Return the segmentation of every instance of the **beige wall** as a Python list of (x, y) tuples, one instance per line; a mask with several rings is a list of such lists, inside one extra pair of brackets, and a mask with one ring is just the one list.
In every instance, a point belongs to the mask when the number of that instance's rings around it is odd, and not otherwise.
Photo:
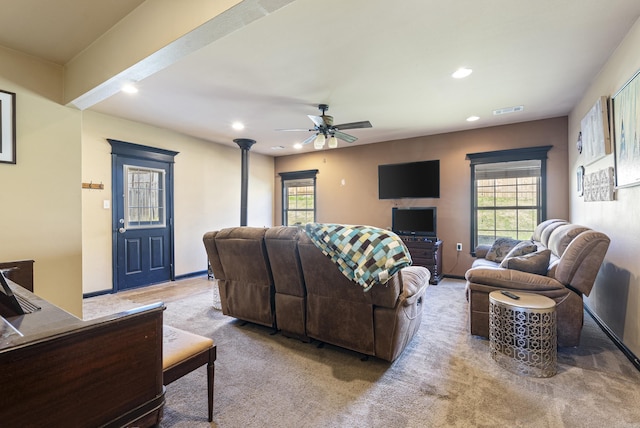
[[(593, 227), (607, 234), (611, 239), (611, 244), (593, 291), (585, 303), (601, 318), (636, 356), (640, 356), (640, 267), (638, 260), (640, 247), (640, 186), (620, 189), (616, 191), (616, 200), (607, 202), (587, 202), (574, 191), (576, 187), (576, 171), (579, 165), (584, 165), (584, 156), (577, 153), (576, 144), (581, 120), (601, 95), (612, 96), (640, 69), (640, 21), (639, 19), (606, 64), (597, 78), (576, 107), (569, 116), (569, 174), (571, 179), (570, 208), (572, 221)], [(613, 153), (592, 164), (585, 166), (585, 173), (591, 173), (614, 165)]]
[[(178, 276), (206, 270), (207, 263), (201, 236), (207, 231), (240, 224), (240, 204), (241, 152), (239, 148), (216, 144), (188, 137), (174, 132), (85, 110), (83, 114), (83, 135), (82, 176), (84, 182), (103, 183), (105, 190), (84, 190), (82, 194), (84, 294), (112, 289), (112, 242), (111, 209), (104, 209), (104, 200), (109, 200), (111, 206), (111, 148), (107, 138), (180, 152), (175, 158), (174, 174), (175, 234), (175, 272)], [(248, 224), (254, 226), (271, 226), (273, 222), (273, 157), (249, 153), (249, 167)]]
[[(448, 275), (463, 276), (473, 260), (469, 253), (470, 227), (470, 166), (465, 154), (505, 149), (549, 145), (553, 146), (548, 155), (548, 217), (568, 218), (567, 131), (567, 117), (539, 121), (381, 143), (370, 145), (349, 147), (276, 158), (275, 165), (276, 173), (312, 169), (318, 169), (317, 184), (317, 221), (353, 224), (365, 224), (386, 228), (391, 227), (391, 207), (396, 206), (436, 206), (438, 215), (437, 224), (438, 236), (443, 242), (443, 272)], [(398, 163), (439, 158), (441, 174), (441, 197), (432, 199), (378, 200), (377, 166), (381, 164)], [(281, 183), (278, 176), (276, 180), (276, 224), (281, 224)], [(463, 251), (459, 253), (454, 249), (457, 242), (463, 243)]]
[(0, 47), (0, 89), (16, 93), (17, 165), (0, 164), (0, 195), (2, 202), (0, 213), (1, 236), (0, 261), (35, 259), (34, 270), (35, 293), (77, 316), (82, 314), (81, 204), (80, 168), (81, 152), (80, 112), (58, 105), (62, 92), (62, 68)]

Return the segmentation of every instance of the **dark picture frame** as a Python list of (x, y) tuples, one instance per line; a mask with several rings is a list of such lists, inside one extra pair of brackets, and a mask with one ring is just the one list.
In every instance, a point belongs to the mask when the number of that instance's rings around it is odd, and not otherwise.
[(640, 185), (640, 141), (636, 138), (640, 130), (640, 83), (640, 69), (622, 87), (611, 99), (614, 145), (615, 153), (614, 157), (615, 167), (615, 187), (619, 188)]
[(0, 163), (16, 164), (16, 119), (15, 115), (16, 107), (16, 94), (11, 92), (0, 90)]

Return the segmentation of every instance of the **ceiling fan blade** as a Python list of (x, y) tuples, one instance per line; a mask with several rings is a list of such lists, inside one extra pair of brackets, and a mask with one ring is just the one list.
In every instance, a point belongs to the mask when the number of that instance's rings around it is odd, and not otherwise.
[(297, 129), (275, 129), (275, 131), (283, 131), (287, 132), (296, 131), (304, 131), (306, 132), (315, 131), (315, 129), (299, 128)]
[(372, 124), (368, 121), (362, 121), (358, 122), (347, 123), (335, 125), (333, 127), (338, 129), (339, 130), (353, 129), (362, 128), (371, 128)]
[(346, 142), (351, 143), (355, 142), (357, 139), (357, 137), (338, 131), (334, 131), (336, 132), (332, 134), (336, 137)]
[(314, 141), (317, 135), (318, 134), (313, 134), (302, 142), (301, 144), (304, 145), (308, 144)]
[(309, 118), (316, 126), (321, 127), (325, 125), (323, 118), (319, 116), (308, 115)]

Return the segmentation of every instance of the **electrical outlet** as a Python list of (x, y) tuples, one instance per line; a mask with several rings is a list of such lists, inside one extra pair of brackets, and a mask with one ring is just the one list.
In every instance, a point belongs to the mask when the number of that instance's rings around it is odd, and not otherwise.
[(456, 249), (458, 252), (462, 251), (462, 243), (457, 243), (456, 245)]

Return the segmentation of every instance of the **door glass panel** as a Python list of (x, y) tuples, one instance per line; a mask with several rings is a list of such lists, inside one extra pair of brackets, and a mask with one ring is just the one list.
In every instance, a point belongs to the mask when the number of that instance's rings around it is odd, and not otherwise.
[(124, 208), (125, 206), (125, 228), (130, 229), (153, 228), (166, 226), (165, 183), (165, 171), (156, 169), (124, 165), (125, 195)]

